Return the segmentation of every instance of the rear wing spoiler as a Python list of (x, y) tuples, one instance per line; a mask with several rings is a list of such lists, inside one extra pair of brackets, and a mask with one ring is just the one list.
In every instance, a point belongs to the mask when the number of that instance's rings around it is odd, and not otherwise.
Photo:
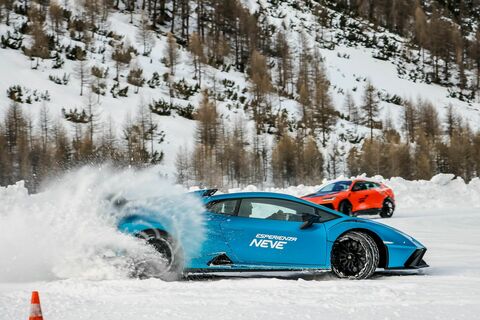
[(191, 192), (195, 195), (202, 197), (202, 198), (209, 197), (215, 194), (218, 190), (219, 189), (200, 189), (202, 190), (198, 190)]

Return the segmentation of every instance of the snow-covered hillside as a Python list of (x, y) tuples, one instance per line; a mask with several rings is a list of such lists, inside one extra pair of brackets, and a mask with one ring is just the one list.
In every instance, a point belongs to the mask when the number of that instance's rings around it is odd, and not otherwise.
[[(347, 41), (345, 33), (338, 27), (341, 15), (333, 11), (328, 12), (334, 19), (332, 28), (324, 28), (309, 9), (296, 7), (295, 1), (274, 1), (259, 0), (242, 2), (252, 14), (256, 13), (277, 30), (285, 30), (295, 62), (303, 49), (301, 45), (302, 38), (314, 53), (322, 56), (331, 85), (330, 92), (333, 98), (335, 109), (344, 114), (344, 102), (346, 93), (351, 91), (356, 103), (360, 104), (366, 81), (370, 81), (378, 90), (383, 98), (381, 102), (381, 120), (392, 119), (394, 127), (401, 130), (403, 107), (388, 101), (393, 97), (415, 100), (420, 99), (431, 101), (441, 116), (445, 117), (448, 104), (454, 106), (456, 113), (474, 129), (478, 129), (480, 121), (480, 105), (478, 101), (466, 102), (450, 97), (450, 89), (442, 86), (413, 81), (412, 77), (418, 66), (403, 61), (401, 57), (394, 57), (387, 60), (377, 59), (382, 51), (381, 42), (377, 47), (367, 48), (359, 43)], [(48, 93), (49, 101), (34, 101), (30, 104), (24, 103), (23, 110), (38, 121), (41, 105), (46, 104), (53, 117), (61, 118), (73, 133), (73, 127), (63, 119), (61, 109), (84, 109), (88, 103), (88, 93), (80, 98), (80, 81), (75, 75), (76, 62), (66, 59), (63, 68), (52, 70), (53, 60), (42, 60), (37, 70), (31, 70), (32, 62), (18, 50), (0, 48), (0, 113), (2, 117), (9, 102), (6, 93), (9, 87), (18, 85), (28, 91), (25, 95)], [(125, 119), (134, 117), (140, 104), (147, 105), (155, 100), (171, 101), (167, 82), (160, 80), (159, 85), (152, 87), (144, 85), (136, 95), (131, 85), (127, 97), (113, 97), (108, 90), (114, 85), (115, 65), (111, 58), (112, 48), (108, 43), (113, 39), (96, 34), (87, 55), (88, 67), (102, 66), (109, 69), (109, 73), (106, 80), (107, 88), (105, 96), (101, 96), (94, 108), (100, 124), (98, 129), (99, 133), (106, 128), (106, 123), (112, 118), (120, 135)], [(228, 125), (238, 118), (247, 119), (251, 137), (254, 133), (251, 115), (243, 110), (253, 97), (247, 90), (251, 84), (246, 73), (239, 72), (230, 67), (221, 70), (205, 65), (202, 87), (218, 92), (221, 97), (216, 101), (217, 107)], [(174, 112), (171, 116), (155, 116), (154, 120), (165, 133), (165, 142), (155, 147), (166, 152), (163, 164), (164, 173), (173, 178), (175, 170), (174, 162), (179, 146), (185, 146), (191, 149), (194, 141), (195, 121), (183, 118)], [(155, 72), (162, 76), (170, 71), (165, 64), (165, 49), (167, 45), (166, 28), (156, 35), (156, 42), (149, 57), (138, 54), (130, 64), (143, 68), (145, 80), (150, 80)], [(341, 137), (367, 136), (367, 128), (355, 125), (344, 119), (337, 121), (335, 130), (331, 133), (325, 155), (332, 152), (334, 147), (342, 149), (344, 157), (352, 145), (350, 141)], [(115, 12), (108, 17), (108, 29), (123, 37), (122, 41), (130, 43), (142, 50), (136, 41), (141, 14), (133, 14), (133, 25), (130, 21), (130, 14)], [(173, 82), (184, 81), (193, 88), (197, 81), (193, 79), (194, 70), (192, 54), (181, 46)], [(272, 102), (274, 109), (288, 109), (291, 118), (300, 118), (301, 108), (296, 100), (271, 94), (268, 99)], [(394, 34), (365, 26), (364, 33), (387, 39), (401, 49), (408, 41)], [(201, 98), (201, 90), (197, 88), (192, 95), (187, 97), (178, 95), (172, 99), (172, 103), (185, 107), (190, 104), (197, 107)], [(12, 22), (10, 28), (0, 23), (0, 34), (4, 35), (26, 18), (15, 14), (11, 18)], [(65, 34), (60, 39), (64, 46), (84, 45)], [(66, 74), (70, 79), (66, 86), (49, 81), (49, 76), (61, 78)], [(80, 3), (68, 2), (67, 8), (73, 12), (79, 12)], [(120, 88), (126, 86), (127, 69), (121, 73)], [(231, 58), (227, 58), (225, 64), (231, 66)], [(271, 76), (276, 77), (274, 69)], [(419, 54), (416, 50), (412, 54)]]
[[(125, 278), (121, 264), (108, 264), (107, 251), (121, 248), (140, 251), (133, 242), (115, 233), (107, 216), (103, 215), (97, 201), (110, 189), (125, 195), (142, 195), (147, 190), (163, 199), (167, 196), (177, 200), (183, 189), (170, 186), (149, 171), (134, 175), (139, 184), (129, 185), (133, 176), (129, 173), (113, 174), (104, 168), (99, 177), (97, 170), (87, 168), (55, 182), (45, 193), (29, 196), (21, 184), (0, 189), (0, 313), (5, 320), (19, 319), (28, 317), (31, 290), (39, 290), (45, 319), (126, 319), (150, 318), (207, 319), (218, 317), (229, 319), (276, 319), (283, 317), (294, 319), (316, 319), (323, 316), (332, 319), (475, 319), (480, 311), (480, 255), (477, 244), (480, 240), (479, 205), (480, 184), (478, 179), (467, 184), (450, 176), (437, 176), (430, 181), (408, 181), (398, 178), (387, 181), (397, 193), (398, 209), (391, 219), (372, 218), (408, 233), (423, 243), (428, 249), (425, 259), (431, 267), (417, 272), (380, 272), (373, 279), (357, 281), (337, 279), (329, 273), (309, 274), (278, 274), (273, 278), (265, 278), (266, 274), (242, 274), (230, 279), (226, 276), (195, 278), (180, 282), (165, 282), (158, 280), (137, 280)], [(199, 228), (190, 222), (196, 215), (195, 210), (186, 214), (187, 220), (177, 216), (179, 225), (183, 225), (191, 237), (197, 239)], [(280, 191), (296, 194), (307, 192), (316, 187), (299, 186)], [(182, 208), (195, 208), (196, 203), (184, 204)]]

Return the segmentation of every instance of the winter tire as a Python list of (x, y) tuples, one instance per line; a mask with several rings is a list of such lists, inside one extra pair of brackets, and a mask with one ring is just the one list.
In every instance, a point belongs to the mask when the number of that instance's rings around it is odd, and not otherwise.
[(388, 218), (392, 217), (393, 213), (394, 213), (395, 207), (393, 203), (390, 199), (385, 199), (383, 203), (383, 204), (382, 208), (380, 212), (380, 216), (383, 218)]
[(368, 278), (373, 275), (379, 263), (379, 251), (375, 242), (368, 234), (356, 231), (351, 231), (339, 237), (335, 242), (332, 248), (331, 255), (331, 265), (333, 273), (340, 278), (356, 279), (358, 280)]
[(147, 244), (154, 248), (157, 254), (146, 257), (140, 261), (135, 262), (134, 270), (135, 276), (141, 278), (159, 278), (166, 281), (172, 281), (180, 279), (182, 276), (184, 263), (183, 262), (183, 254), (177, 242), (170, 236), (164, 232), (159, 230), (147, 230), (137, 234), (137, 237), (145, 240)]

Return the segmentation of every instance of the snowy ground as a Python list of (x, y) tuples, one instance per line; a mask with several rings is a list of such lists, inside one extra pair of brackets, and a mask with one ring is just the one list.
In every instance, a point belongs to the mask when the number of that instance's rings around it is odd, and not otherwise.
[[(398, 191), (399, 208), (392, 219), (381, 221), (402, 230), (416, 238), (429, 248), (425, 258), (431, 267), (412, 274), (398, 273), (380, 273), (372, 279), (360, 281), (340, 280), (327, 273), (312, 275), (285, 275), (275, 278), (258, 276), (229, 278), (223, 277), (192, 279), (180, 282), (165, 282), (158, 280), (130, 280), (126, 279), (94, 280), (74, 278), (31, 282), (0, 282), (0, 320), (26, 319), (28, 315), (30, 292), (35, 289), (40, 291), (45, 319), (106, 319), (277, 319), (281, 317), (288, 319), (476, 319), (480, 313), (480, 235), (479, 180), (466, 185), (460, 180), (450, 181), (444, 176), (431, 181), (411, 182), (395, 179), (390, 182)], [(410, 202), (415, 199), (423, 199), (419, 210)], [(450, 194), (455, 195), (457, 201), (452, 201)]]

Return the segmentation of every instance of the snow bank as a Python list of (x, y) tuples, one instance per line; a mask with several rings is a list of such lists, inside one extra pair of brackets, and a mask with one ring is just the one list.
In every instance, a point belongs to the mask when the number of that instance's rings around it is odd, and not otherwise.
[(441, 208), (450, 209), (470, 207), (471, 208), (480, 208), (480, 178), (475, 178), (467, 183), (461, 178), (454, 178), (454, 174), (440, 174), (435, 176), (429, 181), (422, 180), (418, 181), (410, 181), (400, 178), (393, 178), (385, 181), (385, 183), (392, 187), (396, 194), (398, 207), (407, 208), (421, 208), (428, 209)]
[[(475, 178), (467, 184), (462, 178), (456, 177), (452, 174), (438, 174), (430, 180), (419, 180), (411, 181), (398, 177), (387, 179), (378, 176), (373, 178), (384, 183), (393, 188), (396, 198), (397, 208), (408, 209), (432, 209), (436, 208), (453, 209), (464, 207), (480, 208), (480, 178)], [(283, 188), (266, 188), (261, 190), (255, 186), (251, 185), (241, 189), (230, 189), (229, 192), (248, 191), (264, 191), (286, 193), (299, 197), (316, 191), (322, 186), (306, 186), (302, 185)]]
[(140, 259), (152, 254), (152, 249), (144, 245), (141, 241), (117, 232), (116, 225), (122, 214), (113, 209), (111, 199), (118, 198), (133, 199), (126, 206), (140, 206), (158, 213), (160, 219), (168, 219), (188, 248), (195, 251), (201, 243), (203, 236), (202, 206), (199, 200), (193, 197), (185, 196), (183, 188), (171, 186), (152, 170), (137, 171), (131, 170), (116, 171), (107, 167), (95, 168), (87, 167), (68, 174), (47, 184), (44, 192), (34, 195), (29, 195), (22, 181), (7, 187), (0, 187), (0, 281), (29, 281), (65, 278), (108, 279), (126, 277), (130, 271), (132, 259)]

